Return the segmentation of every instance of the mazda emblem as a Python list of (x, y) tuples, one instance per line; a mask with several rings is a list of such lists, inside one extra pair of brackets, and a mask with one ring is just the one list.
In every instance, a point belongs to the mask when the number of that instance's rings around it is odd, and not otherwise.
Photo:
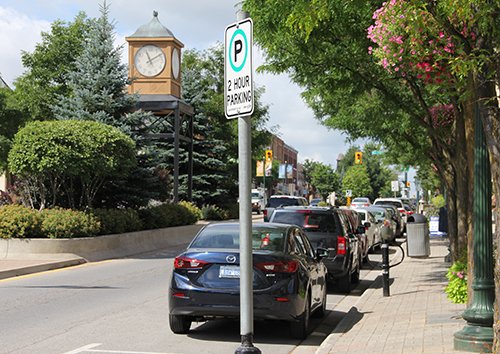
[(236, 256), (232, 255), (228, 255), (226, 258), (226, 261), (229, 263), (235, 263), (236, 259)]

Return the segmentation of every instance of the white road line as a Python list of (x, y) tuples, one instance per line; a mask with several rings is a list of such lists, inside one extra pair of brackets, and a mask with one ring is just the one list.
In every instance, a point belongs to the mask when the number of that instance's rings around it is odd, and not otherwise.
[(103, 344), (101, 343), (94, 343), (75, 349), (75, 350), (64, 353), (62, 354), (77, 354), (86, 352), (101, 353), (107, 353), (128, 354), (176, 354), (174, 353), (170, 353), (148, 352), (129, 351), (115, 350), (105, 350), (93, 349)]
[(102, 343), (93, 343), (79, 348), (72, 351), (70, 351), (62, 354), (76, 354), (84, 352), (96, 347), (102, 345)]

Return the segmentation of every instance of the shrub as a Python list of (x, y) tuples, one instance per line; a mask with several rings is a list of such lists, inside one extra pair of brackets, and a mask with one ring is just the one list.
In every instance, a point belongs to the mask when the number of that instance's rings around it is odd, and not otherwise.
[(221, 208), (217, 206), (213, 205), (207, 205), (203, 206), (201, 210), (202, 210), (203, 219), (206, 220), (224, 220), (228, 218), (226, 212)]
[(53, 209), (44, 209), (41, 214), (42, 216), (42, 220), (41, 227), (43, 236), (50, 238), (63, 238), (86, 237), (98, 235), (100, 228), (100, 224), (97, 218), (90, 213), (68, 209), (62, 209), (57, 208)]
[(137, 231), (142, 229), (142, 222), (137, 211), (135, 209), (96, 209), (92, 210), (92, 214), (96, 216), (101, 225), (99, 234), (116, 234)]
[(450, 267), (446, 275), (449, 282), (445, 289), (448, 298), (454, 303), (463, 304), (467, 302), (467, 264), (466, 260), (458, 260)]
[(194, 224), (198, 219), (191, 209), (183, 204), (162, 204), (160, 205), (154, 206), (142, 209), (139, 210), (139, 214), (144, 226), (144, 229), (150, 229), (170, 227), (175, 226)]
[(38, 211), (19, 205), (5, 205), (0, 208), (0, 238), (32, 238), (41, 236), (41, 216)]
[(194, 204), (194, 203), (186, 201), (180, 201), (179, 204), (188, 210), (191, 215), (192, 213), (193, 218), (195, 218), (195, 220), (189, 224), (193, 224), (195, 223), (199, 220), (202, 219), (202, 213), (201, 209)]

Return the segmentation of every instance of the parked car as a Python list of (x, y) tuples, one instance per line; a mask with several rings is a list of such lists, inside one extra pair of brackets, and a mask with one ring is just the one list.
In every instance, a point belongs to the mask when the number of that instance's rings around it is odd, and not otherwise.
[[(327, 289), (326, 284), (327, 269), (315, 251), (302, 229), (294, 225), (289, 225), (266, 223), (257, 223), (252, 225), (254, 318), (260, 319), (284, 320), (289, 322), (292, 336), (301, 339), (305, 338), (309, 331), (309, 317), (314, 312), (323, 316), (326, 310)], [(240, 236), (238, 223), (217, 223), (206, 225), (195, 237), (186, 250), (175, 258), (169, 292), (169, 321), (171, 330), (178, 334), (188, 334), (192, 321), (203, 321), (218, 318), (238, 318), (240, 314), (240, 257), (239, 248)]]
[(272, 214), (275, 209), (280, 206), (305, 206), (309, 205), (307, 199), (303, 197), (284, 195), (272, 195), (269, 199), (264, 210), (264, 222), (269, 221)]
[(354, 210), (356, 211), (361, 219), (361, 223), (365, 228), (365, 235), (367, 236), (368, 250), (373, 251), (375, 245), (379, 245), (381, 240), (380, 235), (380, 229), (375, 218), (373, 214), (365, 208), (355, 208)]
[(262, 192), (257, 189), (253, 189), (252, 188), (251, 193), (252, 212), (257, 212), (257, 214), (260, 214), (265, 205), (264, 200), (264, 196)]
[(406, 225), (407, 219), (406, 210), (404, 206), (404, 204), (402, 200), (398, 198), (378, 198), (374, 201), (373, 205), (391, 205), (395, 207), (396, 207), (400, 214), (402, 219), (402, 227), (401, 231), (404, 232), (406, 231)]
[(374, 216), (378, 227), (381, 240), (385, 238), (389, 241), (394, 241), (396, 237), (397, 227), (397, 223), (394, 219), (392, 215), (387, 209), (380, 206), (372, 206), (366, 209)]
[(401, 237), (403, 234), (403, 228), (404, 223), (401, 215), (399, 211), (395, 206), (391, 205), (381, 204), (377, 204), (376, 207), (381, 207), (387, 210), (393, 220), (395, 221), (396, 225), (395, 237)]
[(341, 207), (339, 211), (342, 220), (349, 233), (354, 235), (358, 238), (359, 242), (360, 250), (360, 254), (362, 262), (368, 262), (368, 257), (369, 247), (367, 237), (365, 233), (365, 226), (362, 224), (361, 219), (358, 214), (355, 210), (349, 208)]
[(270, 221), (274, 223), (278, 223), (293, 224), (302, 227), (312, 244), (317, 249), (325, 249), (326, 255), (322, 260), (328, 270), (328, 280), (336, 286), (340, 292), (349, 293), (351, 289), (351, 284), (359, 282), (361, 259), (359, 241), (355, 235), (348, 233), (341, 220), (337, 208), (304, 206), (289, 206), (275, 209)]
[(349, 205), (353, 208), (363, 207), (367, 207), (371, 205), (372, 204), (369, 198), (365, 197), (358, 197), (353, 199), (352, 198), (351, 205)]

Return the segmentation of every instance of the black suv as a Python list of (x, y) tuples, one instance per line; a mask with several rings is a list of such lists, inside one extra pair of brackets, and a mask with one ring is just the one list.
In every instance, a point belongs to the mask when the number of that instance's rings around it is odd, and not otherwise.
[(351, 289), (351, 284), (359, 282), (359, 278), (361, 265), (361, 257), (359, 239), (355, 234), (348, 232), (340, 218), (339, 213), (337, 208), (306, 206), (287, 206), (276, 208), (271, 216), (270, 221), (275, 223), (294, 224), (302, 227), (315, 249), (324, 255), (323, 261), (328, 270), (328, 280), (335, 282), (338, 290), (345, 293), (349, 293)]

